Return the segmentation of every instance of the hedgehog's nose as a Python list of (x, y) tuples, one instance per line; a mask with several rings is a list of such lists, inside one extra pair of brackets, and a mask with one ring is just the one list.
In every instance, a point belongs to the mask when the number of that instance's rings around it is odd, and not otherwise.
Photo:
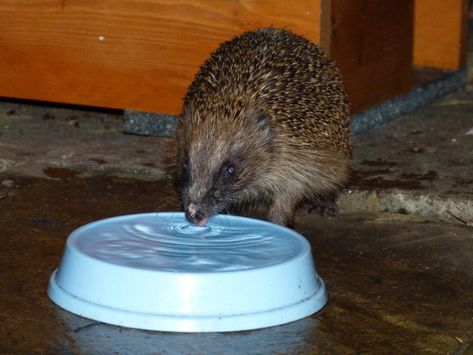
[(190, 203), (187, 207), (185, 213), (186, 211), (186, 218), (193, 223), (197, 224), (198, 226), (202, 226), (206, 223), (207, 219), (205, 216), (204, 212), (197, 206), (193, 203)]

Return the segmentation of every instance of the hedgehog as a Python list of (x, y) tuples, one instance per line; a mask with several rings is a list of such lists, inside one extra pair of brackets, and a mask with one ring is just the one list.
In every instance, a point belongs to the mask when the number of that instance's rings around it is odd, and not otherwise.
[(351, 137), (349, 127), (350, 107), (340, 73), (333, 61), (328, 58), (320, 47), (290, 30), (270, 27), (246, 32), (222, 43), (200, 67), (183, 100), (183, 107), (176, 129), (175, 176), (181, 202), (188, 220), (202, 227), (212, 215), (229, 211), (244, 202), (266, 202), (269, 206), (268, 220), (276, 224), (293, 226), (295, 210), (304, 201), (311, 201), (319, 211), (336, 212), (335, 196), (348, 182), (351, 166)]

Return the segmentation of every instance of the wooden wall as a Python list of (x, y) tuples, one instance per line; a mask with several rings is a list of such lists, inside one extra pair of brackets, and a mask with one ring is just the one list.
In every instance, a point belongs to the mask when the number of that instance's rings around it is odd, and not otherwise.
[(316, 20), (320, 18), (320, 0), (279, 1), (275, 0), (242, 0), (238, 1), (192, 0), (184, 1), (160, 0), (0, 0), (0, 96), (70, 103), (115, 108), (124, 108), (172, 113), (180, 112), (182, 98), (198, 67), (208, 55), (222, 40), (249, 29), (272, 24), (276, 26), (287, 26), (318, 43), (319, 37), (319, 26)]
[(468, 19), (468, 12), (469, 0), (415, 0), (414, 35), (414, 47), (413, 60), (415, 65), (427, 66), (450, 69), (458, 69), (466, 64), (467, 51)]
[(399, 95), (411, 89), (413, 0), (398, 0), (394, 1), (378, 0), (326, 0), (323, 4), (323, 14), (331, 13), (322, 23), (322, 30), (321, 43), (341, 69), (348, 94), (352, 103), (352, 111), (357, 112), (391, 97)]
[(120, 108), (169, 113), (180, 113), (181, 99), (199, 66), (220, 42), (246, 30), (269, 25), (289, 28), (322, 45), (340, 66), (355, 112), (407, 91), (410, 87), (410, 73), (413, 58), (415, 64), (454, 68), (464, 65), (466, 56), (466, 32), (467, 0), (212, 0), (0, 0), (0, 96), (114, 108)]

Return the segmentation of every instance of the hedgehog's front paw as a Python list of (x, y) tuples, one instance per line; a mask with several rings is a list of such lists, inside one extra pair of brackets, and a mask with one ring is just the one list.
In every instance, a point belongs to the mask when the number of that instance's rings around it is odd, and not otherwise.
[(337, 195), (332, 195), (330, 196), (316, 196), (310, 201), (311, 205), (308, 211), (310, 213), (316, 212), (322, 216), (329, 216), (334, 217), (338, 215), (338, 208), (335, 199)]
[(275, 197), (269, 211), (268, 219), (273, 223), (292, 228), (294, 227), (294, 223), (295, 201), (284, 195), (280, 195)]

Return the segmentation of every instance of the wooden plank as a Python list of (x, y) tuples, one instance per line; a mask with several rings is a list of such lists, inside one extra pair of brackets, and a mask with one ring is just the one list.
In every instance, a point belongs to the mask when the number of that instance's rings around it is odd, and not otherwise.
[(398, 0), (394, 1), (378, 0), (322, 0), (322, 11), (323, 15), (321, 33), (321, 44), (329, 53), (339, 66), (352, 104), (352, 111), (357, 112), (390, 98), (402, 94), (411, 88), (412, 43), (413, 0)]
[(125, 108), (156, 112), (179, 113), (181, 109), (181, 99), (199, 66), (213, 49), (222, 41), (246, 30), (264, 26), (286, 26), (314, 41), (319, 41), (320, 0), (279, 1), (275, 0), (228, 0), (224, 1), (206, 0), (177, 1), (173, 0), (1, 0), (0, 8), (0, 96), (60, 102), (115, 108)]
[(466, 65), (467, 52), (468, 18), (468, 0), (415, 0), (414, 31), (414, 43), (413, 60), (415, 65), (452, 69), (458, 69)]

